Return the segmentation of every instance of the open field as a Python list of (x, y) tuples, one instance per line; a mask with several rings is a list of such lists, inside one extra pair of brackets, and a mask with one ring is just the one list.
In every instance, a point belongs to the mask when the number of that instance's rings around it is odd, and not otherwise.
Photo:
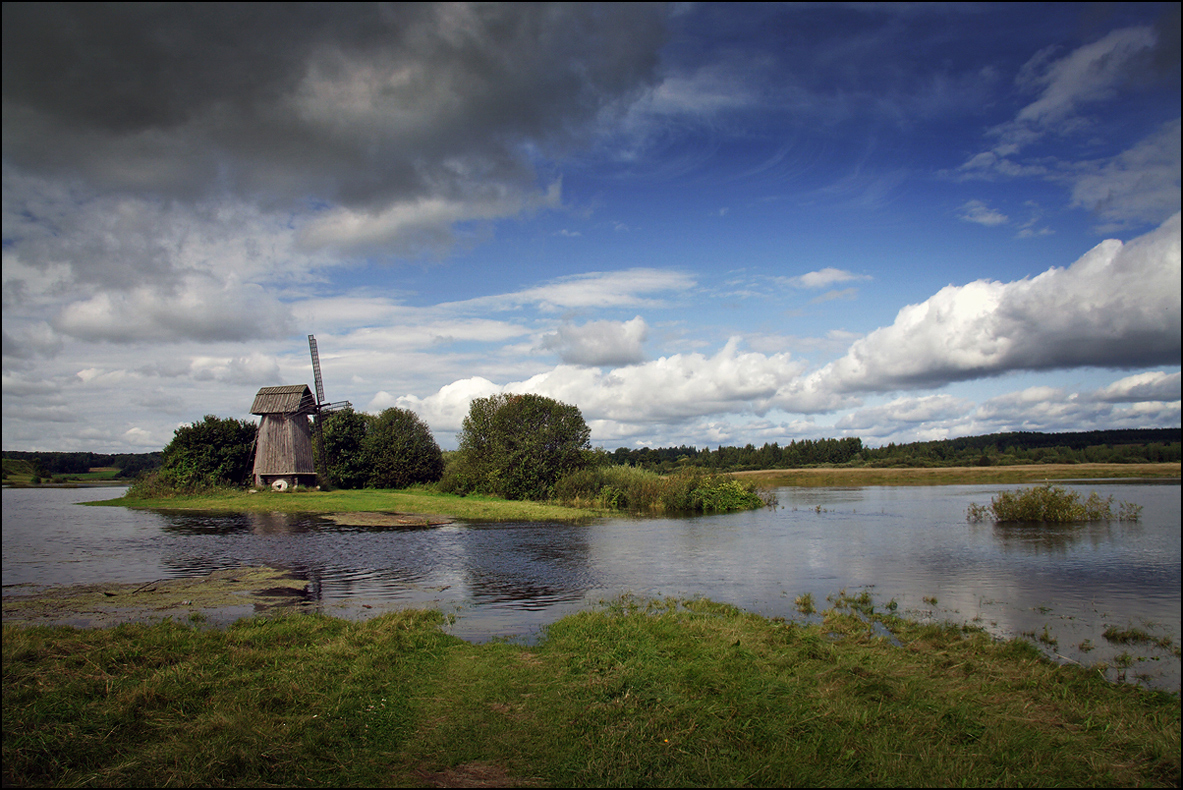
[(1059, 480), (1137, 478), (1180, 478), (1183, 466), (1179, 463), (1127, 464), (1051, 464), (981, 467), (887, 468), (851, 467), (765, 470), (738, 472), (736, 476), (769, 487), (793, 486), (943, 485), (954, 484), (1008, 484)]
[(810, 624), (765, 618), (709, 601), (614, 601), (600, 611), (575, 614), (554, 623), (536, 646), (507, 643), (470, 644), (446, 634), (447, 619), (437, 612), (406, 610), (359, 623), (312, 615), (245, 619), (225, 629), (204, 627), (199, 620), (88, 630), (4, 625), (3, 782), (10, 785), (125, 786), (769, 786), (956, 785), (1177, 786), (1180, 780), (1179, 696), (1105, 681), (1096, 670), (1051, 664), (1026, 642), (996, 642), (977, 629), (912, 622), (872, 610), (865, 599), (841, 596)]
[(245, 512), (322, 513), (327, 514), (355, 513), (396, 514), (425, 519), (455, 518), (474, 521), (572, 522), (607, 515), (604, 511), (525, 501), (512, 501), (481, 495), (460, 496), (423, 489), (386, 490), (375, 489), (323, 491), (274, 492), (268, 489), (255, 492), (227, 489), (207, 495), (181, 496), (147, 499), (120, 498), (86, 504), (158, 509)]
[[(125, 485), (131, 481), (118, 478), (120, 470), (116, 467), (95, 467), (86, 472), (72, 473), (41, 477), (39, 485), (50, 487), (70, 486), (79, 483), (86, 485), (102, 485), (106, 484)], [(29, 462), (4, 458), (5, 474), (4, 485), (17, 487), (34, 485), (32, 480), (37, 476)]]

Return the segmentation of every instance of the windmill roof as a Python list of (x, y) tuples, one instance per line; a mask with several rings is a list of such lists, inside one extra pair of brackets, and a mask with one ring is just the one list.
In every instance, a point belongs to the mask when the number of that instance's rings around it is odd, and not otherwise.
[(287, 385), (261, 388), (256, 395), (250, 411), (256, 415), (282, 413), (305, 413), (310, 414), (316, 411), (316, 401), (307, 385)]

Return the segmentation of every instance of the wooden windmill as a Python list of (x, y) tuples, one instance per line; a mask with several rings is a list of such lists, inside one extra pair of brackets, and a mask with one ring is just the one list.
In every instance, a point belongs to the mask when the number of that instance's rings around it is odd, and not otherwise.
[(279, 490), (298, 485), (313, 486), (317, 480), (309, 416), (314, 417), (318, 436), (321, 430), (322, 414), (352, 406), (348, 401), (329, 403), (325, 402), (317, 345), (313, 335), (308, 335), (316, 390), (315, 399), (306, 384), (260, 388), (251, 407), (251, 413), (261, 416), (257, 439), (253, 473), (256, 486), (268, 485)]

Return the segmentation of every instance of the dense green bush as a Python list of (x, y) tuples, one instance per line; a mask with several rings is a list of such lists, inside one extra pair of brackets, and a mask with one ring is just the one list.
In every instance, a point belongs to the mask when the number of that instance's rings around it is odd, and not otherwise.
[[(988, 518), (998, 523), (1025, 522), (1067, 523), (1113, 519), (1113, 496), (1103, 497), (1094, 492), (1082, 503), (1079, 494), (1049, 483), (1044, 485), (1000, 493), (993, 498), (990, 505), (985, 506), (974, 503), (969, 506), (966, 517), (969, 521), (978, 522)], [(1118, 508), (1117, 519), (1124, 521), (1136, 521), (1140, 518), (1141, 506), (1122, 501)]]
[(370, 471), (366, 485), (375, 488), (403, 488), (418, 483), (438, 482), (444, 471), (442, 453), (427, 424), (412, 411), (389, 407), (371, 421), (362, 444), (362, 456)]
[(441, 484), (442, 489), (459, 493), (474, 491), (517, 500), (525, 499), (540, 500), (549, 498), (553, 486), (561, 477), (585, 467), (590, 446), (590, 431), (577, 407), (538, 395), (516, 395), (502, 394), (473, 400), (459, 436), (459, 450)]
[(131, 493), (144, 496), (174, 493), (190, 493), (218, 486), (245, 486), (251, 481), (254, 449), (257, 427), (252, 421), (206, 415), (202, 421), (176, 428), (172, 442), (163, 449), (161, 466), (158, 471), (147, 474), (136, 483)]
[(707, 475), (692, 469), (664, 477), (652, 471), (626, 466), (587, 467), (565, 476), (554, 484), (553, 493), (555, 500), (568, 504), (619, 510), (679, 513), (696, 512), (710, 513), (755, 509), (767, 504), (754, 485), (742, 482), (725, 475)]
[(374, 488), (404, 488), (411, 485), (438, 481), (445, 471), (442, 453), (426, 423), (413, 412), (405, 409), (389, 408), (375, 416), (347, 409), (325, 415), (315, 444), (319, 469), (323, 480), (331, 487), (347, 489)]
[(349, 408), (321, 415), (320, 429), (315, 441), (318, 467), (321, 472), (322, 482), (333, 488), (355, 489), (364, 488), (370, 477), (370, 466), (365, 457), (363, 447), (370, 425), (375, 421), (373, 417)]

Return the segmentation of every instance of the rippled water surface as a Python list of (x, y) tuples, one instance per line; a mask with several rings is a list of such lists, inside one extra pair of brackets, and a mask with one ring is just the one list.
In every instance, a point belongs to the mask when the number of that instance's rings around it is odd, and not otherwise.
[[(780, 508), (738, 514), (672, 519), (609, 519), (585, 525), (535, 524), (456, 524), (429, 528), (341, 526), (314, 516), (150, 512), (79, 506), (78, 502), (122, 495), (122, 489), (6, 489), (3, 493), (3, 582), (8, 593), (17, 585), (151, 580), (194, 575), (243, 564), (283, 566), (308, 581), (315, 606), (340, 617), (369, 616), (393, 607), (429, 605), (458, 614), (453, 633), (479, 641), (496, 635), (532, 638), (545, 623), (626, 591), (643, 596), (707, 596), (771, 616), (796, 616), (794, 598), (808, 592), (820, 603), (840, 590), (870, 589), (881, 607), (894, 600), (904, 614), (977, 623), (999, 636), (1036, 635), (1047, 653), (1084, 663), (1112, 660), (1124, 649), (1139, 657), (1128, 673), (1149, 675), (1155, 685), (1179, 688), (1179, 659), (1160, 649), (1110, 645), (1101, 634), (1107, 626), (1136, 627), (1180, 641), (1180, 485), (1176, 483), (1095, 482), (1071, 486), (1144, 505), (1139, 523), (1102, 522), (1061, 527), (1021, 527), (966, 523), (965, 512), (971, 501), (986, 505), (999, 486), (788, 488), (779, 490)], [(1080, 650), (1087, 639), (1096, 649)]]

